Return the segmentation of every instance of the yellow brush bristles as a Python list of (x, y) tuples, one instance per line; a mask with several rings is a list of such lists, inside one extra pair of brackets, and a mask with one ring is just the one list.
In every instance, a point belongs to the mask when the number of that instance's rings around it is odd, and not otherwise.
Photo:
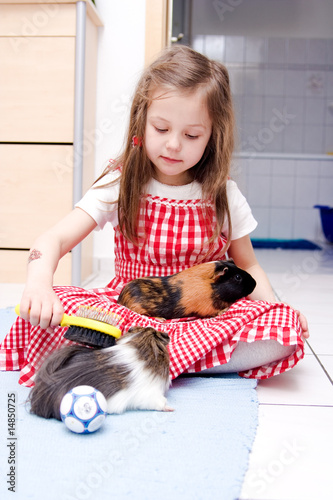
[(109, 311), (106, 309), (102, 309), (97, 307), (91, 306), (81, 305), (83, 306), (79, 306), (76, 315), (80, 317), (94, 320), (109, 324), (109, 325), (116, 326), (122, 324), (124, 320), (122, 319), (120, 315)]

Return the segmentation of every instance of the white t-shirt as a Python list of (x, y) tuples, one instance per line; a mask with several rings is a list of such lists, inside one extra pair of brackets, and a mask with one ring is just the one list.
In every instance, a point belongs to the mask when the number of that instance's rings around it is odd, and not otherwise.
[[(119, 177), (119, 173), (114, 172), (110, 172), (91, 188), (87, 192), (83, 198), (75, 205), (90, 215), (96, 222), (99, 229), (103, 228), (107, 222), (111, 223), (114, 228), (118, 223), (117, 203), (119, 188), (119, 182), (107, 187), (103, 187), (95, 188), (95, 186), (102, 186)], [(256, 228), (257, 223), (247, 202), (234, 181), (228, 179), (227, 186), (227, 194), (232, 226), (232, 231), (231, 240), (236, 240), (252, 232)], [(146, 193), (153, 196), (175, 200), (195, 200), (202, 199), (202, 189), (200, 184), (195, 181), (189, 184), (181, 186), (172, 186), (161, 183), (154, 179), (151, 179), (146, 188)], [(226, 221), (223, 227), (222, 231), (226, 236), (228, 233), (228, 226)]]

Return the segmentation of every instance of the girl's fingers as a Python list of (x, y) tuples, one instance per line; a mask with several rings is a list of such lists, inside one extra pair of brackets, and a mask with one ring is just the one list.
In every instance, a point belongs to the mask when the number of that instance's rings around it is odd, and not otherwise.
[(63, 317), (64, 313), (64, 309), (62, 303), (58, 300), (53, 304), (53, 308), (52, 317), (50, 322), (50, 326), (52, 330), (59, 325)]
[(303, 336), (305, 339), (309, 338), (308, 323), (306, 318), (300, 311), (296, 310), (297, 315), (298, 315), (302, 330), (303, 330)]

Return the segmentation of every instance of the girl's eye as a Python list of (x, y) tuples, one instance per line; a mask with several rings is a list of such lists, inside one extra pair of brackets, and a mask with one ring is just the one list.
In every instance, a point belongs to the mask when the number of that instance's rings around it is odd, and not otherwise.
[(197, 139), (198, 137), (199, 136), (189, 135), (191, 134), (186, 134), (189, 139)]
[(160, 133), (164, 133), (167, 132), (167, 129), (163, 129), (156, 127), (155, 126), (155, 130)]

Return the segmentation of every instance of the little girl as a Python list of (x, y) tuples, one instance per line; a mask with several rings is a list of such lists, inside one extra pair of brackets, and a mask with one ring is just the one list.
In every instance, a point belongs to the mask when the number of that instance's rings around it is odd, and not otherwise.
[[(102, 175), (69, 215), (37, 239), (30, 253), (26, 285), (20, 305), (20, 316), (1, 345), (1, 363), (4, 370), (21, 370), (19, 383), (32, 387), (36, 370), (51, 351), (71, 341), (63, 339), (64, 329), (58, 326), (64, 313), (75, 315), (78, 305), (86, 305), (117, 312), (123, 319), (123, 331), (134, 325), (149, 326), (168, 332), (170, 339), (170, 373), (173, 379), (182, 373), (235, 371), (246, 377), (266, 378), (292, 368), (304, 355), (302, 336), (308, 337), (306, 318), (287, 305), (277, 302), (266, 275), (256, 260), (249, 236), (257, 224), (245, 199), (228, 175), (232, 156), (234, 121), (228, 74), (224, 66), (184, 46), (175, 46), (167, 50), (146, 70), (138, 83), (131, 110), (127, 141), (123, 154), (109, 165)], [(249, 298), (238, 301), (220, 316), (189, 321), (179, 320), (163, 321), (139, 315), (115, 302), (125, 283), (135, 278), (147, 276), (166, 276), (201, 263), (225, 258), (226, 254), (256, 279), (257, 286)], [(60, 259), (97, 227), (102, 228), (110, 221), (115, 231), (115, 277), (106, 288), (87, 291), (77, 287), (53, 287), (53, 275)]]

